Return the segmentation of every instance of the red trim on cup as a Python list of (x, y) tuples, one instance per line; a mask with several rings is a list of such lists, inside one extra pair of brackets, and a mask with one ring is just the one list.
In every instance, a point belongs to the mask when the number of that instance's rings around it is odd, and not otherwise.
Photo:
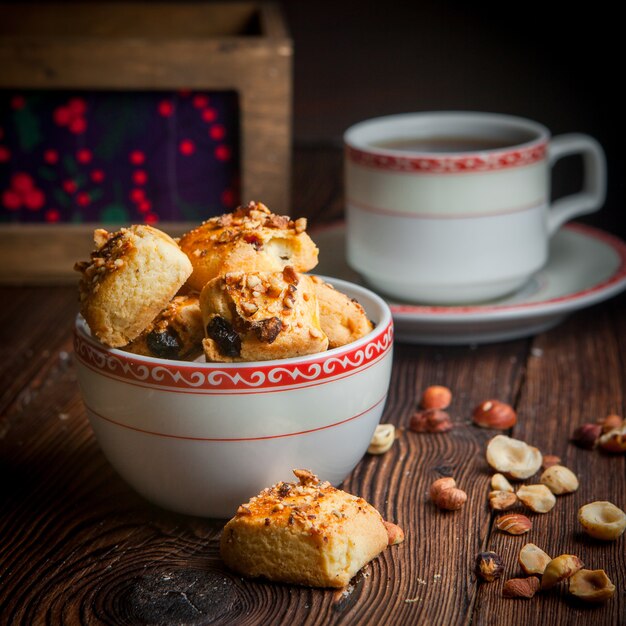
[(311, 359), (294, 363), (273, 361), (267, 365), (239, 363), (228, 368), (228, 364), (212, 363), (191, 363), (137, 358), (134, 354), (116, 350), (110, 350), (93, 340), (83, 336), (77, 328), (74, 335), (74, 351), (77, 358), (90, 369), (133, 383), (142, 383), (146, 388), (207, 391), (249, 390), (262, 391), (289, 389), (342, 377), (347, 373), (359, 370), (373, 362), (381, 355), (391, 349), (393, 342), (393, 324), (391, 320), (385, 329), (376, 332), (370, 340), (363, 344), (358, 343), (352, 348), (333, 356), (328, 353), (311, 355)]
[(416, 156), (400, 156), (386, 152), (377, 152), (373, 150), (361, 150), (348, 145), (345, 146), (346, 158), (353, 163), (360, 166), (383, 170), (410, 173), (435, 174), (457, 174), (481, 172), (500, 170), (529, 165), (544, 159), (547, 153), (547, 142), (540, 143), (521, 148), (503, 151), (491, 152), (481, 152), (474, 154), (445, 155), (437, 156), (430, 155)]
[(98, 413), (86, 405), (86, 407), (91, 414), (101, 419), (119, 427), (154, 436), (183, 440), (201, 441), (208, 442), (233, 442), (258, 441), (290, 437), (308, 434), (339, 426), (359, 418), (368, 413), (374, 409), (386, 400), (387, 393), (381, 399), (367, 409), (355, 415), (335, 423), (311, 429), (289, 433), (256, 437), (230, 438), (207, 438), (176, 435), (148, 430), (128, 425), (112, 419)]

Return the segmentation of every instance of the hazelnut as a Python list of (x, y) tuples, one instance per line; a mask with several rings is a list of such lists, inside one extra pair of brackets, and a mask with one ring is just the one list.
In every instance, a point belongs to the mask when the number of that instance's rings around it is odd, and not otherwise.
[(538, 578), (534, 576), (531, 576), (527, 578), (515, 578), (507, 580), (504, 584), (502, 591), (503, 597), (510, 598), (519, 598), (528, 599), (533, 597), (540, 587), (540, 582)]
[(429, 409), (415, 412), (411, 418), (409, 425), (409, 429), (414, 432), (423, 433), (435, 433), (446, 432), (452, 429), (453, 427), (449, 414), (442, 410), (436, 409)]
[(506, 514), (499, 517), (495, 520), (495, 525), (498, 529), (513, 535), (520, 535), (530, 531), (532, 527), (532, 523), (529, 518), (521, 514), (511, 513), (513, 514)]
[(543, 574), (548, 563), (552, 560), (550, 556), (534, 544), (528, 542), (520, 551), (518, 561), (523, 571), (527, 574), (537, 574), (541, 575)]
[(543, 455), (542, 468), (546, 469), (554, 465), (561, 465), (561, 458), (555, 455)]
[(369, 454), (378, 455), (383, 454), (391, 448), (395, 439), (395, 427), (391, 424), (378, 424), (376, 428), (367, 451)]
[(513, 507), (517, 502), (517, 496), (513, 492), (495, 490), (489, 493), (489, 502), (491, 510), (507, 510)]
[(531, 476), (537, 472), (541, 466), (542, 456), (538, 449), (529, 445), (522, 441), (502, 435), (497, 435), (490, 440), (487, 446), (486, 453), (486, 460), (492, 468), (510, 478), (522, 480)]
[(624, 422), (622, 417), (615, 414), (611, 414), (606, 417), (597, 421), (602, 426), (602, 432), (604, 433), (622, 426)]
[(445, 409), (450, 405), (452, 398), (452, 392), (445, 386), (434, 385), (427, 388), (424, 391), (421, 398), (420, 403), (421, 408), (426, 409)]
[(581, 569), (572, 576), (569, 581), (569, 592), (573, 595), (587, 602), (602, 602), (611, 598), (615, 592), (615, 586), (610, 580), (604, 570), (593, 570)]
[(501, 473), (497, 473), (492, 476), (491, 481), (491, 487), (493, 491), (498, 491), (515, 492), (512, 486), (506, 478)]
[(430, 492), (431, 498), (437, 507), (446, 510), (456, 510), (461, 508), (465, 503), (467, 499), (467, 494), (462, 490), (457, 488), (455, 480), (451, 477), (446, 477), (437, 480), (431, 485)]
[(498, 578), (500, 578), (504, 570), (504, 564), (500, 556), (494, 552), (488, 551), (477, 554), (475, 561), (475, 571), (478, 577), (487, 582), (492, 582)]
[(515, 410), (509, 405), (497, 400), (486, 400), (480, 404), (474, 409), (472, 417), (475, 424), (481, 427), (505, 430), (515, 425), (517, 421), (517, 416)]
[(396, 524), (386, 521), (382, 521), (386, 529), (388, 537), (388, 545), (397, 545), (403, 542), (405, 538), (403, 529)]
[(595, 538), (605, 540), (614, 540), (621, 536), (626, 528), (626, 513), (610, 502), (606, 501), (597, 501), (585, 505), (578, 510), (578, 519), (587, 534)]
[(571, 440), (578, 446), (585, 449), (591, 449), (595, 447), (597, 439), (598, 439), (602, 431), (601, 425), (597, 424), (588, 423), (580, 426), (576, 429), (572, 435)]
[(553, 465), (545, 470), (539, 479), (542, 484), (548, 487), (553, 494), (559, 495), (571, 493), (577, 490), (579, 486), (579, 482), (575, 474), (567, 468), (561, 465)]
[(575, 573), (583, 567), (583, 563), (576, 555), (563, 554), (551, 560), (546, 566), (541, 579), (541, 589), (548, 589), (553, 587), (561, 581), (571, 577)]
[(542, 513), (547, 513), (553, 508), (556, 503), (556, 499), (554, 495), (546, 485), (540, 484), (524, 485), (518, 489), (517, 494), (518, 499), (526, 506), (535, 512)]
[(600, 448), (605, 451), (615, 453), (621, 453), (626, 452), (626, 424), (623, 424), (621, 427), (615, 428), (606, 432), (600, 436), (597, 443)]

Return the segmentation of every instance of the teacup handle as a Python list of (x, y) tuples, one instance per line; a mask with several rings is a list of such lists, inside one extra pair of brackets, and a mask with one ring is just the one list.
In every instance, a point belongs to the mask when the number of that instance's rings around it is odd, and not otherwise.
[(584, 170), (582, 191), (559, 199), (551, 205), (548, 214), (547, 226), (549, 235), (553, 234), (562, 224), (576, 216), (597, 211), (603, 205), (606, 195), (606, 165), (604, 151), (598, 142), (593, 138), (584, 134), (573, 133), (557, 136), (550, 141), (548, 149), (548, 162), (551, 167), (558, 159), (568, 155), (581, 154), (583, 158), (583, 164)]

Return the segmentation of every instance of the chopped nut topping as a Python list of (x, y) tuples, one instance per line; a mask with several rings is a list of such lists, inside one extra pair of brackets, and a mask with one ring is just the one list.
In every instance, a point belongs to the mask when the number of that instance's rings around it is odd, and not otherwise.
[(294, 223), (295, 232), (299, 234), (300, 233), (305, 231), (307, 227), (307, 219), (305, 218), (298, 218)]

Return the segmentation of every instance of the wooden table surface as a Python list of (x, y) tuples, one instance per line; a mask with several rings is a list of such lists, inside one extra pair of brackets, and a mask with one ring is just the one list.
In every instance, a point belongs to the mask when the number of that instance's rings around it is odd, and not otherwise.
[[(0, 488), (0, 624), (445, 624), (617, 624), (626, 622), (626, 536), (607, 544), (585, 537), (577, 521), (578, 507), (594, 500), (608, 500), (626, 508), (625, 457), (580, 449), (568, 442), (574, 427), (614, 412), (623, 415), (626, 401), (626, 296), (575, 313), (558, 327), (532, 338), (480, 346), (432, 347), (396, 344), (390, 392), (383, 418), (400, 429), (399, 439), (386, 455), (365, 457), (343, 484), (345, 490), (363, 496), (406, 531), (406, 543), (390, 548), (357, 576), (347, 593), (244, 580), (224, 569), (217, 548), (223, 522), (171, 514), (147, 503), (122, 482), (100, 452), (90, 428), (78, 390), (72, 359), (72, 321), (78, 306), (75, 287), (1, 287)], [(579, 491), (559, 498), (549, 514), (530, 514), (534, 525), (530, 534), (516, 538), (497, 531), (487, 503), (490, 473), (484, 458), (485, 443), (497, 432), (474, 427), (469, 420), (472, 407), (486, 398), (497, 398), (515, 405), (520, 420), (509, 434), (538, 446), (545, 453), (556, 454), (581, 478)], [(502, 598), (502, 581), (479, 583), (473, 572), (474, 555), (483, 550), (497, 551), (506, 563), (504, 579), (519, 575), (517, 551), (530, 540), (554, 556), (564, 553), (577, 554), (589, 569), (604, 568), (618, 589), (613, 599), (595, 608), (573, 601), (563, 588), (539, 594), (529, 601)], [(296, 151), (293, 216), (308, 215), (314, 225), (341, 217), (341, 151), (311, 148)], [(450, 411), (456, 427), (447, 434), (427, 435), (406, 430), (422, 389), (434, 383), (448, 385), (455, 394)], [(468, 495), (466, 506), (448, 514), (435, 509), (427, 494), (432, 480), (452, 474)]]

